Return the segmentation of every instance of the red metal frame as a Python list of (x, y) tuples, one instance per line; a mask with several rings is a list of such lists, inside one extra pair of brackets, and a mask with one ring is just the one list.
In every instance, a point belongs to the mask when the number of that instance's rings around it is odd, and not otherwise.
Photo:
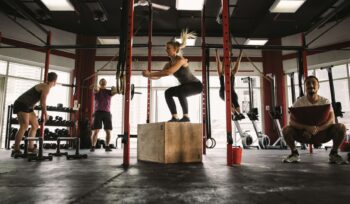
[[(46, 49), (45, 61), (44, 78), (44, 82), (47, 82), (48, 75), (48, 71), (50, 63), (50, 54), (51, 50), (50, 49)], [(44, 115), (43, 111), (41, 111), (42, 125), (41, 123), (40, 132), (40, 136), (43, 140), (44, 138), (44, 132), (45, 124)], [(52, 34), (50, 30), (47, 35), (47, 45), (50, 45), (51, 43), (52, 38)]]
[[(223, 37), (224, 59), (223, 59), (225, 78), (225, 96), (230, 96), (231, 94), (231, 90), (230, 69), (230, 65), (231, 61), (230, 56), (230, 40), (229, 19), (229, 4), (228, 0), (224, 0), (222, 1), (223, 7), (222, 13), (223, 23), (222, 22), (223, 30)], [(231, 97), (225, 97), (226, 101), (226, 120), (227, 136), (228, 140), (227, 147), (227, 165), (231, 166), (233, 164), (232, 151), (232, 143), (231, 145), (229, 139), (232, 139), (232, 133), (231, 112)]]
[[(151, 71), (152, 61), (152, 44), (153, 26), (153, 15), (151, 11), (151, 5), (150, 8), (150, 13), (148, 25), (148, 58), (147, 56), (148, 65), (147, 70), (150, 71)], [(148, 77), (147, 84), (147, 116), (146, 123), (150, 123), (150, 113), (151, 89), (151, 81)]]
[(128, 167), (130, 164), (130, 123), (129, 119), (130, 109), (130, 86), (132, 67), (132, 49), (134, 22), (133, 23), (134, 11), (134, 1), (128, 1), (128, 25), (127, 46), (127, 54), (126, 69), (125, 96), (124, 94), (125, 99), (124, 118), (124, 135), (127, 135), (127, 142), (126, 140), (124, 144), (123, 165), (124, 167)]
[[(307, 52), (304, 48), (302, 51), (302, 55), (301, 57), (302, 59), (301, 58), (303, 69), (304, 75), (304, 79), (308, 76), (307, 59)], [(304, 33), (301, 33), (301, 38), (302, 46), (304, 47), (306, 46), (306, 42), (305, 35)], [(309, 153), (311, 154), (313, 153), (313, 149), (312, 144), (309, 144)]]
[(205, 26), (205, 5), (204, 3), (201, 15), (201, 25), (202, 45), (202, 71), (202, 82), (203, 86), (202, 95), (202, 125), (203, 145), (203, 154), (206, 154), (206, 148), (207, 132), (206, 125), (207, 123), (206, 118), (207, 94), (207, 85), (206, 70), (206, 51), (205, 31), (206, 27)]

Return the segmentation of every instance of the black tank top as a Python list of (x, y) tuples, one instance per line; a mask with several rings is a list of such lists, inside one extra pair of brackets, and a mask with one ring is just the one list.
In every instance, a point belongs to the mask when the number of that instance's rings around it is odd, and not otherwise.
[(39, 92), (34, 88), (37, 86), (35, 86), (33, 87), (24, 93), (20, 96), (19, 97), (16, 101), (20, 102), (29, 106), (29, 107), (33, 107), (39, 101), (41, 97), (41, 92)]
[(201, 82), (193, 75), (188, 67), (186, 68), (182, 66), (174, 73), (174, 75), (180, 83), (180, 84), (184, 84), (194, 82)]

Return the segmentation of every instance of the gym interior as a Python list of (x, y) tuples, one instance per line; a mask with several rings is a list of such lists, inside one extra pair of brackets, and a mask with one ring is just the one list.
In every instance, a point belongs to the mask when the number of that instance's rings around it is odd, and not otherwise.
[[(139, 0), (0, 0), (0, 157), (0, 203), (238, 203), (343, 203), (350, 198), (349, 160), (350, 138), (350, 0), (340, 0)], [(328, 162), (333, 145), (332, 139), (322, 144), (294, 143), (301, 160), (295, 163), (282, 162), (291, 151), (284, 138), (283, 128), (290, 124), (293, 104), (307, 93), (305, 79), (312, 75), (317, 77), (319, 88), (317, 94), (328, 99), (334, 114), (334, 124), (344, 124), (347, 130), (337, 152), (344, 161), (341, 165)], [(189, 70), (202, 85), (202, 91), (188, 98), (188, 115), (191, 122), (167, 122), (172, 116), (164, 96), (168, 88), (178, 86), (180, 82), (171, 74), (152, 81), (145, 73), (161, 73), (172, 59), (168, 55), (167, 42), (181, 42), (180, 34), (186, 30), (194, 33), (181, 51)], [(57, 80), (46, 98), (47, 119), (43, 120), (42, 102), (37, 103), (32, 111), (36, 114), (39, 126), (33, 138), (28, 128), (20, 142), (20, 154), (11, 155), (19, 129), (20, 118), (14, 113), (14, 103), (26, 91), (37, 84), (46, 83), (50, 72), (57, 73)], [(91, 142), (96, 95), (94, 91), (102, 78), (107, 81), (106, 89), (116, 92), (109, 101), (112, 125), (109, 145), (104, 130), (100, 130), (94, 147)], [(231, 97), (220, 98), (219, 93), (223, 83), (226, 95), (234, 90), (237, 94), (242, 118), (236, 118), (231, 112)], [(216, 51), (222, 63), (224, 82), (220, 84)], [(320, 118), (317, 112), (303, 112), (301, 118)], [(174, 96), (180, 119), (185, 112), (181, 112), (182, 103)], [(233, 84), (231, 70), (236, 62), (239, 66)], [(37, 149), (35, 154), (28, 152), (28, 146), (32, 141)]]

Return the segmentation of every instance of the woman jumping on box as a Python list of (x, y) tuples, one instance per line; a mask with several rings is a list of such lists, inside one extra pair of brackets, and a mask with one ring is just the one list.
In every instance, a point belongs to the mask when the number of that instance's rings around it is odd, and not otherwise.
[[(173, 117), (168, 122), (190, 122), (190, 119), (188, 115), (188, 106), (187, 97), (192, 96), (198, 94), (202, 92), (202, 84), (191, 72), (189, 68), (188, 60), (182, 57), (181, 50), (186, 46), (186, 42), (188, 38), (193, 38), (196, 36), (192, 33), (190, 33), (186, 30), (181, 33), (181, 43), (174, 41), (169, 41), (166, 45), (166, 52), (170, 59), (170, 61), (164, 66), (163, 70), (154, 72), (150, 72), (147, 70), (143, 70), (143, 76), (152, 79), (158, 79), (162, 77), (168, 76), (172, 74), (176, 77), (180, 84), (180, 85), (170, 88), (165, 91), (165, 98), (170, 111)], [(183, 118), (179, 119), (177, 112), (176, 106), (173, 97), (178, 97), (180, 103), (183, 111)]]

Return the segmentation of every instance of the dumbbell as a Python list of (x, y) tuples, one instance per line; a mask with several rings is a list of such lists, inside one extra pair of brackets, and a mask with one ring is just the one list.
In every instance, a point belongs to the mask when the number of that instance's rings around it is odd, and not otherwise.
[(53, 122), (53, 116), (49, 115), (51, 116), (48, 116), (48, 121), (47, 119), (46, 124), (52, 124)]
[(50, 148), (50, 144), (48, 143), (44, 143), (43, 146), (44, 149), (49, 149)]
[(11, 130), (10, 135), (10, 140), (15, 140), (15, 137), (18, 131), (18, 129), (16, 128), (11, 128), (10, 132)]
[(63, 129), (63, 133), (65, 137), (69, 137), (69, 133), (68, 129)]
[(36, 132), (36, 137), (40, 137), (40, 130), (42, 129), (38, 128)]
[(55, 143), (51, 143), (51, 147), (50, 145), (51, 149), (56, 149), (57, 148), (57, 144)]
[(100, 139), (97, 139), (96, 146), (95, 147), (96, 149), (100, 149), (102, 145), (101, 146)]
[(107, 147), (106, 146), (105, 140), (100, 140), (101, 147), (103, 148)]
[(11, 118), (10, 122), (14, 124), (17, 124), (18, 123), (18, 119), (16, 118)]

